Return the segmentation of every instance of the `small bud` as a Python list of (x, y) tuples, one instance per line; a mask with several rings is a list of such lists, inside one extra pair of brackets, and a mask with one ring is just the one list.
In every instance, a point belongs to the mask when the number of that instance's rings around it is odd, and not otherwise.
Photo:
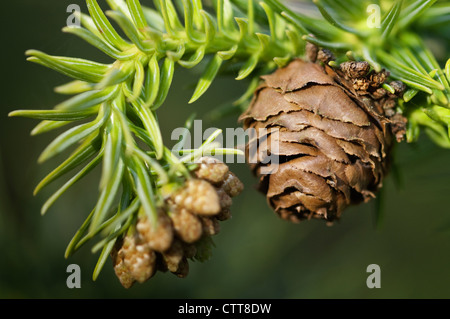
[(197, 178), (205, 180), (213, 184), (217, 184), (222, 182), (227, 176), (229, 169), (227, 165), (223, 163), (208, 163), (210, 164), (201, 163), (198, 168), (195, 172), (195, 174)]
[(204, 215), (214, 215), (220, 212), (220, 205), (218, 196), (216, 191), (214, 187), (208, 182), (203, 180), (197, 179), (192, 179), (187, 181), (185, 187), (184, 187), (173, 195), (172, 198), (175, 204), (180, 207), (185, 208), (197, 214)]
[(334, 55), (330, 50), (326, 49), (320, 49), (318, 53), (317, 59), (327, 65), (330, 61), (335, 61), (336, 59)]
[(234, 197), (238, 195), (242, 192), (244, 188), (243, 184), (235, 174), (231, 172), (229, 172), (221, 187), (229, 196)]
[(372, 97), (376, 100), (383, 98), (387, 94), (387, 90), (382, 87), (379, 87), (376, 91), (372, 93)]
[(230, 209), (223, 209), (220, 213), (214, 216), (217, 220), (221, 221), (225, 221), (231, 218), (232, 217)]
[(195, 244), (193, 244), (183, 243), (183, 248), (184, 254), (186, 258), (192, 258), (196, 255), (197, 251)]
[(394, 99), (390, 98), (389, 98), (385, 100), (383, 104), (383, 108), (386, 110), (392, 109), (395, 108), (396, 104), (396, 101)]
[(117, 242), (111, 253), (111, 255), (113, 262), (113, 266), (115, 273), (123, 287), (128, 288), (132, 287), (135, 282), (135, 280), (131, 274), (128, 268), (125, 264), (123, 260), (119, 255), (120, 247), (122, 243), (122, 241), (118, 242)]
[(395, 96), (401, 97), (405, 91), (407, 87), (402, 81), (393, 81), (389, 84), (393, 89), (394, 87), (395, 92)]
[(203, 226), (203, 233), (212, 236), (218, 234), (220, 231), (220, 225), (218, 220), (214, 217), (201, 217), (201, 221)]
[(128, 268), (131, 275), (137, 282), (143, 283), (153, 275), (155, 270), (155, 263), (156, 257), (154, 252), (145, 244), (137, 243), (137, 236), (126, 236), (124, 240), (124, 247), (125, 247), (123, 260), (126, 267)]
[(371, 86), (374, 87), (378, 87), (382, 85), (386, 80), (390, 73), (383, 69), (383, 70), (377, 73), (374, 73), (370, 75)]
[(202, 225), (198, 217), (188, 211), (187, 209), (182, 208), (180, 209), (174, 209), (173, 213), (171, 216), (176, 234), (184, 241), (187, 243), (192, 243), (196, 241), (201, 237), (202, 233)]
[(219, 197), (219, 199), (221, 210), (228, 209), (231, 207), (232, 203), (232, 199), (222, 188), (218, 188), (217, 191), (217, 193)]
[(157, 225), (152, 225), (149, 220), (146, 216), (139, 218), (136, 228), (143, 241), (152, 249), (159, 252), (163, 252), (169, 248), (172, 242), (173, 236), (173, 229), (171, 220), (165, 212), (160, 211), (158, 215), (157, 221)]
[(122, 259), (116, 259), (114, 262), (114, 269), (115, 273), (123, 287), (128, 289), (129, 288), (133, 286), (136, 281), (135, 280), (131, 274), (129, 270)]
[(168, 270), (172, 272), (176, 272), (178, 270), (180, 262), (181, 262), (184, 256), (184, 253), (182, 245), (179, 241), (175, 240), (172, 244), (172, 245), (166, 252), (162, 253), (163, 260)]
[(363, 78), (356, 78), (358, 79), (353, 79), (353, 88), (358, 91), (366, 91), (368, 90), (370, 86), (370, 82), (367, 80)]
[(341, 70), (347, 77), (355, 79), (357, 78), (361, 78), (366, 76), (370, 70), (370, 65), (368, 62), (364, 61), (348, 61), (340, 64), (340, 68)]
[(406, 134), (406, 129), (407, 119), (403, 115), (396, 113), (391, 119), (392, 122), (391, 127), (392, 125), (392, 130), (396, 138), (397, 142), (401, 142), (404, 138)]
[(180, 278), (184, 278), (188, 275), (189, 271), (189, 264), (187, 258), (183, 258), (180, 262), (178, 266), (178, 269), (174, 272), (173, 272), (176, 276)]
[[(130, 258), (129, 262), (130, 262), (129, 266), (131, 275), (134, 277), (137, 282), (142, 283), (146, 281), (151, 277), (152, 277), (156, 270), (155, 264), (156, 258), (155, 252), (151, 250), (148, 246), (144, 245), (138, 245), (137, 248), (138, 253)], [(125, 260), (125, 264), (127, 264), (127, 260)]]
[(112, 254), (114, 269), (119, 280), (124, 287), (127, 288), (131, 287), (135, 281), (142, 283), (149, 279), (154, 274), (156, 270), (155, 264), (156, 258), (155, 252), (150, 249), (149, 246), (144, 243), (140, 243), (137, 234), (132, 235), (127, 235), (122, 241), (118, 243), (118, 247), (120, 247), (117, 252), (113, 252)]

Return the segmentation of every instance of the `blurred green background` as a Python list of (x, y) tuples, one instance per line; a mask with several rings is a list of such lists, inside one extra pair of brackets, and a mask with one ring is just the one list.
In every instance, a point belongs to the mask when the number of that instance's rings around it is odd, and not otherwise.
[[(67, 19), (66, 7), (72, 3), (79, 3), (83, 11), (87, 11), (83, 1), (65, 0), (41, 1), (17, 0), (5, 2), (1, 23), (2, 85), (0, 115), (0, 298), (450, 298), (450, 164), (450, 151), (438, 148), (423, 137), (416, 145), (400, 144), (396, 151), (396, 161), (401, 173), (402, 186), (396, 186), (391, 175), (385, 182), (384, 211), (380, 226), (375, 224), (375, 201), (348, 209), (340, 222), (329, 228), (321, 220), (292, 225), (280, 219), (267, 207), (264, 197), (254, 189), (256, 181), (244, 164), (232, 164), (230, 168), (238, 174), (247, 187), (232, 206), (233, 218), (222, 224), (221, 233), (215, 237), (216, 247), (210, 260), (204, 263), (193, 262), (188, 278), (180, 279), (169, 273), (159, 273), (144, 284), (137, 284), (128, 291), (120, 286), (109, 260), (97, 281), (93, 283), (91, 276), (98, 256), (91, 253), (89, 244), (68, 259), (64, 259), (64, 251), (72, 236), (94, 205), (97, 195), (98, 171), (82, 181), (60, 199), (44, 217), (40, 216), (40, 206), (58, 185), (51, 186), (35, 197), (31, 194), (36, 184), (62, 157), (41, 165), (36, 164), (38, 155), (58, 132), (32, 137), (28, 134), (37, 122), (33, 120), (7, 117), (8, 112), (17, 109), (49, 109), (65, 98), (54, 93), (52, 88), (69, 80), (41, 66), (26, 62), (24, 52), (32, 48), (56, 55), (76, 56), (106, 62), (110, 60), (74, 36), (64, 34), (60, 31)], [(217, 80), (207, 94), (192, 106), (187, 104), (193, 89), (192, 83), (198, 76), (195, 69), (191, 71), (178, 69), (169, 97), (159, 114), (166, 144), (174, 145), (169, 136), (172, 130), (183, 125), (185, 119), (195, 111), (200, 119), (210, 110), (238, 96), (245, 88), (246, 83), (234, 81), (231, 77)], [(82, 289), (70, 289), (66, 287), (67, 266), (73, 263), (81, 266)], [(381, 266), (381, 289), (368, 289), (366, 285), (366, 267), (373, 263)], [(215, 122), (204, 122), (204, 127), (237, 127), (236, 117), (229, 117)]]

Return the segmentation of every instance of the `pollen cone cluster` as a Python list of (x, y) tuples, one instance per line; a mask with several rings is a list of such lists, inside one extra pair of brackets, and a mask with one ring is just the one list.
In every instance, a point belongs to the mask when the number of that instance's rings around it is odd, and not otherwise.
[[(284, 219), (295, 222), (312, 218), (324, 219), (330, 222), (339, 218), (343, 210), (349, 205), (367, 201), (374, 197), (389, 169), (389, 155), (395, 138), (402, 140), (405, 130), (405, 119), (395, 112), (396, 99), (406, 87), (400, 82), (392, 82), (390, 86), (396, 90), (396, 94), (388, 93), (382, 86), (388, 75), (386, 71), (377, 72), (371, 71), (368, 62), (345, 62), (338, 68), (332, 68), (327, 64), (333, 57), (325, 50), (318, 53), (319, 62), (309, 62), (299, 59), (263, 78), (263, 82), (257, 90), (248, 109), (240, 118), (246, 129), (253, 128), (256, 132), (255, 139), (250, 139), (246, 149), (247, 159), (253, 171), (259, 178), (259, 189), (266, 194), (269, 205)], [(279, 166), (267, 161), (269, 157), (277, 159)]]
[(191, 179), (187, 180), (184, 186), (169, 194), (165, 202), (165, 207), (160, 209), (156, 223), (152, 223), (150, 219), (144, 215), (138, 217), (136, 227), (117, 243), (111, 254), (115, 272), (121, 283), (125, 288), (129, 288), (136, 282), (143, 283), (153, 276), (157, 270), (164, 272), (168, 271), (182, 278), (188, 275), (189, 269), (188, 259), (194, 259), (202, 261), (208, 258), (211, 241), (211, 237), (220, 231), (220, 222), (231, 218), (230, 207), (232, 203), (232, 197), (237, 196), (243, 189), (243, 183), (229, 170), (227, 165), (212, 158), (202, 158)]

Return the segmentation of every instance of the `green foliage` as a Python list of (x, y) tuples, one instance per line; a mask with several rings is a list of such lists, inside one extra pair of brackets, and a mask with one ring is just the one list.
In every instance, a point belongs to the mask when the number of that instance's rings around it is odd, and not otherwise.
[[(98, 276), (117, 238), (133, 224), (139, 210), (154, 220), (157, 208), (164, 201), (163, 188), (181, 184), (189, 177), (189, 161), (205, 152), (236, 154), (236, 150), (221, 149), (210, 139), (197, 150), (184, 150), (182, 159), (175, 157), (163, 142), (156, 112), (173, 90), (171, 86), (177, 67), (190, 68), (204, 68), (189, 102), (193, 103), (202, 97), (220, 73), (233, 71), (237, 80), (249, 79), (249, 90), (231, 106), (238, 110), (249, 101), (261, 75), (285, 65), (293, 58), (303, 56), (306, 41), (335, 50), (339, 63), (348, 59), (367, 60), (376, 71), (385, 68), (391, 72), (392, 78), (402, 80), (409, 87), (398, 107), (408, 118), (407, 141), (416, 141), (422, 127), (436, 143), (449, 148), (450, 59), (444, 69), (419, 37), (422, 32), (435, 30), (449, 24), (450, 4), (427, 0), (379, 1), (384, 14), (380, 28), (370, 28), (367, 23), (367, 6), (372, 2), (351, 0), (348, 5), (340, 1), (314, 0), (317, 10), (311, 14), (296, 12), (277, 0), (252, 1), (232, 0), (215, 0), (213, 8), (204, 8), (201, 0), (154, 0), (154, 8), (143, 7), (138, 0), (107, 0), (112, 10), (103, 13), (96, 0), (86, 0), (90, 15), (79, 14), (82, 27), (65, 27), (62, 31), (78, 36), (113, 59), (109, 65), (77, 58), (52, 56), (36, 50), (27, 50), (28, 60), (53, 69), (74, 80), (55, 89), (57, 93), (75, 95), (50, 110), (21, 110), (12, 112), (9, 116), (22, 116), (42, 120), (31, 134), (44, 133), (69, 124), (82, 121), (57, 137), (43, 152), (38, 161), (43, 162), (72, 147), (74, 151), (36, 187), (36, 193), (59, 178), (75, 169), (80, 169), (43, 205), (42, 213), (46, 212), (62, 194), (100, 163), (102, 168), (98, 200), (91, 213), (70, 242), (66, 252), (66, 258), (99, 233), (103, 237), (94, 247), (94, 251), (102, 250), (93, 278)], [(122, 37), (113, 27), (110, 20), (114, 21), (126, 38)], [(229, 113), (228, 109), (215, 114)], [(418, 25), (421, 31), (413, 28)]]

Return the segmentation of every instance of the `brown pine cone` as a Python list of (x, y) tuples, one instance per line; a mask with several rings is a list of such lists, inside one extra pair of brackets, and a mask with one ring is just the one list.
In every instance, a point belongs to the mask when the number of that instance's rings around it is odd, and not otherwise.
[[(269, 204), (282, 218), (296, 222), (313, 217), (332, 221), (339, 218), (342, 212), (347, 206), (371, 199), (382, 185), (383, 178), (388, 171), (390, 150), (393, 143), (392, 120), (385, 115), (384, 103), (392, 103), (394, 98), (390, 97), (377, 100), (373, 98), (387, 76), (385, 71), (378, 73), (370, 72), (366, 62), (353, 62), (342, 65), (342, 70), (332, 68), (326, 65), (296, 59), (284, 68), (262, 77), (264, 82), (257, 90), (247, 111), (240, 117), (245, 129), (252, 128), (256, 130), (256, 138), (247, 144), (247, 158), (254, 172), (260, 179), (259, 189), (265, 193)], [(278, 155), (279, 165), (271, 171), (266, 170), (268, 163), (263, 162), (271, 155)], [(401, 133), (396, 135), (401, 138)]]

